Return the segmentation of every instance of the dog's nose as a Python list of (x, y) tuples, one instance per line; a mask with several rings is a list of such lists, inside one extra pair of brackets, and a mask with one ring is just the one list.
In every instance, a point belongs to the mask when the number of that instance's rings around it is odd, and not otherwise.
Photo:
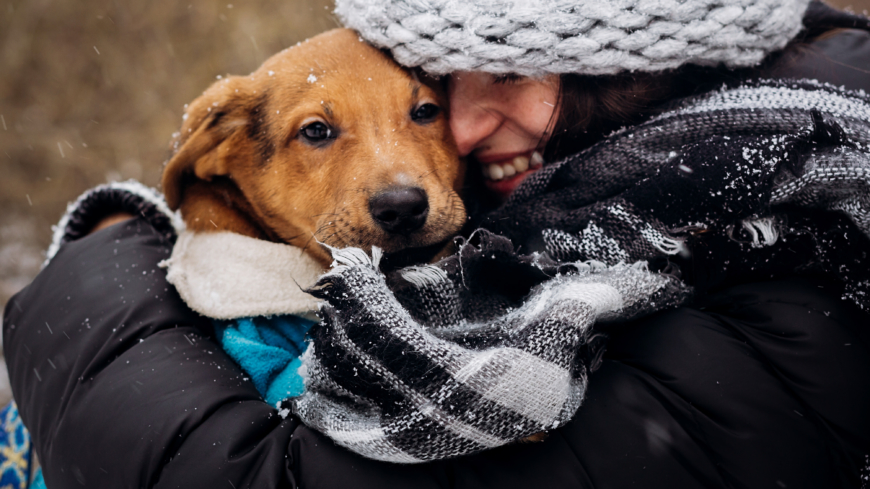
[(374, 220), (381, 228), (390, 233), (401, 234), (409, 234), (421, 228), (425, 223), (429, 210), (427, 193), (423, 189), (416, 187), (402, 187), (383, 192), (372, 197), (369, 202), (371, 214)]

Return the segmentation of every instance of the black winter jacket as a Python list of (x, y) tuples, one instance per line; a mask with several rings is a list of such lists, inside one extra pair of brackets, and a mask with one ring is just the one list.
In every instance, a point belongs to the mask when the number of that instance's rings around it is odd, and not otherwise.
[[(169, 256), (172, 242), (142, 217), (67, 243), (34, 281), (7, 304), (4, 316), (4, 344), (13, 391), (25, 424), (30, 428), (49, 489), (81, 487), (120, 488), (343, 488), (428, 487), (485, 488), (576, 487), (785, 488), (860, 487), (859, 476), (870, 451), (870, 316), (840, 298), (842, 285), (818, 276), (739, 284), (714, 290), (693, 305), (608, 328), (610, 337), (602, 366), (591, 376), (587, 399), (573, 421), (540, 443), (514, 445), (463, 458), (419, 465), (395, 465), (364, 459), (341, 448), (292, 419), (279, 417), (214, 340), (210, 321), (187, 309), (156, 264)], [(870, 34), (848, 31), (817, 42), (801, 56), (775, 68), (870, 91)]]

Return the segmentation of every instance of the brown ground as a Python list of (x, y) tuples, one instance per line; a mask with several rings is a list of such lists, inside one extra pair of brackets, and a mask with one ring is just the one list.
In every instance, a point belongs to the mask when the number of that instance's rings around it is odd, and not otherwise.
[[(135, 178), (153, 186), (157, 184), (171, 135), (180, 125), (183, 105), (201, 93), (219, 75), (249, 73), (274, 52), (337, 25), (331, 13), (332, 0), (191, 0), (183, 3), (170, 0), (5, 0), (0, 5), (0, 211), (0, 305), (34, 276), (42, 260), (42, 251), (50, 240), (50, 227), (62, 213), (66, 203), (88, 188), (107, 181)], [(833, 3), (860, 11), (870, 8), (870, 0), (838, 0)], [(0, 402), (4, 401), (2, 367), (0, 363)]]

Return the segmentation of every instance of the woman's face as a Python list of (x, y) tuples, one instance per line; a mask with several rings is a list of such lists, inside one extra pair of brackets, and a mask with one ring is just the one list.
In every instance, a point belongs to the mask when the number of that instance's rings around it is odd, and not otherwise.
[(450, 100), (450, 125), (461, 156), (471, 156), (480, 166), (486, 186), (502, 201), (508, 197), (526, 176), (540, 168), (543, 162), (543, 149), (556, 116), (556, 103), (558, 98), (559, 78), (555, 75), (542, 79), (519, 77), (500, 78), (493, 75), (480, 72), (458, 72), (451, 75), (448, 82), (448, 92)]

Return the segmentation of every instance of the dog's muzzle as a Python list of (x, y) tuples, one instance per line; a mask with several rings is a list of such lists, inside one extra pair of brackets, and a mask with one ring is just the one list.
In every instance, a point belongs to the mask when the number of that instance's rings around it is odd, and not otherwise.
[(383, 230), (391, 234), (408, 235), (418, 230), (424, 226), (429, 212), (428, 196), (424, 190), (418, 187), (399, 187), (382, 192), (370, 198), (369, 203), (370, 212), (373, 219)]

